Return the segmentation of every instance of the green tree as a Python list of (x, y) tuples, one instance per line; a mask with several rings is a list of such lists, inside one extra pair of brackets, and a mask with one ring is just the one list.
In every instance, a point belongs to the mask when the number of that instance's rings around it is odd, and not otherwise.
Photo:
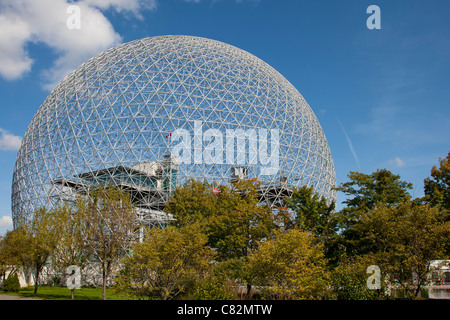
[[(88, 259), (88, 250), (86, 250), (84, 241), (85, 231), (82, 226), (85, 226), (80, 219), (84, 216), (76, 214), (76, 207), (69, 206), (67, 203), (58, 208), (58, 217), (57, 221), (60, 225), (58, 229), (60, 230), (59, 240), (57, 245), (51, 256), (52, 266), (54, 267), (58, 274), (64, 275), (68, 266), (76, 265), (82, 269), (85, 267)], [(61, 277), (61, 284), (65, 284), (63, 281), (64, 277)], [(72, 289), (72, 300), (74, 297), (74, 289)]]
[(422, 287), (426, 283), (430, 270), (430, 264), (432, 260), (443, 260), (448, 259), (449, 253), (447, 249), (450, 238), (450, 222), (446, 221), (438, 209), (429, 205), (421, 205), (413, 201), (406, 201), (396, 207), (392, 207), (380, 203), (375, 209), (362, 215), (353, 229), (356, 236), (360, 238), (359, 247), (359, 253), (371, 252), (376, 256), (378, 264), (385, 272), (393, 282), (398, 284), (413, 297), (418, 296)]
[(230, 281), (229, 279), (215, 276), (214, 274), (210, 272), (202, 279), (196, 282), (192, 290), (193, 292), (186, 297), (190, 300), (235, 300), (238, 298), (235, 292), (234, 286), (234, 282)]
[(249, 258), (249, 267), (254, 278), (253, 285), (257, 285), (264, 298), (289, 299), (319, 299), (327, 296), (328, 274), (326, 268), (326, 261), (323, 250), (323, 244), (317, 242), (317, 240), (312, 233), (296, 229), (292, 229), (285, 231), (277, 231), (274, 238), (261, 243), (258, 249), (252, 252)]
[(353, 227), (359, 220), (363, 216), (372, 210), (379, 204), (383, 204), (390, 207), (394, 207), (407, 200), (412, 199), (407, 190), (412, 189), (412, 184), (401, 180), (399, 175), (395, 175), (387, 169), (380, 169), (370, 174), (365, 174), (357, 172), (350, 172), (348, 176), (350, 181), (341, 184), (336, 190), (344, 193), (347, 198), (342, 202), (347, 205), (336, 214), (336, 222), (340, 232), (340, 236), (337, 240), (338, 245), (346, 248), (347, 252), (351, 252), (358, 249), (360, 243), (360, 239), (355, 233)]
[[(223, 290), (233, 299), (251, 299), (252, 293), (251, 288), (252, 278), (251, 270), (249, 269), (248, 256), (229, 258), (225, 260), (214, 262), (212, 273), (212, 278), (221, 282)], [(247, 286), (246, 291), (239, 291), (236, 289), (243, 286)]]
[(120, 190), (110, 187), (102, 187), (90, 191), (87, 197), (79, 199), (77, 205), (77, 211), (79, 226), (83, 232), (82, 237), (83, 245), (86, 249), (88, 254), (90, 254), (97, 258), (100, 263), (102, 272), (102, 299), (106, 301), (106, 288), (109, 277), (115, 269), (119, 261), (129, 250), (134, 233), (135, 223), (135, 214), (128, 194)]
[(387, 285), (383, 279), (385, 278), (385, 274), (380, 274), (380, 289), (372, 289), (368, 288), (367, 283), (370, 274), (367, 273), (367, 268), (372, 265), (376, 265), (376, 260), (374, 256), (369, 254), (368, 255), (354, 256), (348, 257), (344, 254), (339, 260), (337, 264), (333, 269), (331, 273), (331, 285), (335, 298), (339, 300), (372, 300), (387, 299), (389, 298)]
[(399, 175), (395, 175), (390, 171), (386, 169), (379, 169), (371, 174), (367, 174), (356, 172), (350, 172), (348, 175), (350, 181), (341, 184), (341, 185), (335, 189), (344, 193), (348, 198), (343, 203), (347, 205), (346, 211), (358, 210), (362, 209), (367, 210), (373, 209), (377, 203), (383, 203), (389, 206), (394, 206), (402, 202), (411, 198), (408, 190), (412, 189), (412, 184), (401, 180)]
[(246, 181), (239, 181), (233, 185), (233, 189), (219, 193), (217, 198), (218, 206), (221, 210), (209, 219), (207, 227), (212, 246), (216, 248), (221, 258), (232, 258), (246, 256), (257, 247), (259, 241), (266, 238), (270, 237), (275, 226), (273, 216), (269, 207), (260, 205), (257, 195), (257, 190), (259, 182), (255, 180), (248, 180)]
[(142, 243), (134, 243), (132, 247), (132, 254), (122, 260), (123, 267), (116, 279), (116, 288), (121, 292), (127, 292), (140, 299), (146, 298), (172, 299), (184, 291), (197, 280), (205, 275), (210, 267), (210, 262), (213, 258), (213, 251), (206, 245), (207, 237), (201, 232), (201, 228), (197, 223), (179, 228), (170, 225), (163, 229), (155, 228), (149, 229)]
[(25, 250), (24, 259), (27, 260), (24, 265), (30, 265), (34, 270), (35, 279), (34, 294), (37, 294), (39, 281), (39, 277), (44, 266), (45, 266), (56, 247), (61, 233), (59, 227), (57, 211), (44, 208), (39, 208), (30, 219), (19, 219), (19, 224), (18, 228), (23, 230), (25, 233), (25, 247), (21, 249)]
[(23, 228), (17, 228), (7, 232), (4, 236), (0, 238), (0, 266), (3, 277), (4, 278), (7, 271), (11, 271), (11, 273), (18, 272), (18, 268), (27, 266), (29, 259), (27, 255), (27, 251), (23, 249), (28, 246), (28, 239)]
[(445, 159), (439, 158), (439, 169), (437, 166), (433, 166), (431, 170), (431, 177), (426, 178), (424, 182), (425, 199), (424, 200), (428, 203), (439, 206), (440, 209), (450, 211), (450, 151)]
[(284, 228), (289, 229), (295, 227), (299, 228), (303, 230), (312, 232), (322, 240), (326, 241), (334, 235), (337, 230), (333, 215), (335, 208), (335, 203), (333, 202), (329, 204), (324, 197), (320, 197), (318, 193), (314, 191), (313, 187), (304, 186), (300, 188), (294, 188), (291, 197), (289, 197), (284, 200), (286, 207), (281, 209)]
[(165, 210), (168, 214), (173, 214), (176, 219), (172, 224), (180, 227), (199, 222), (202, 223), (206, 223), (209, 217), (215, 214), (219, 208), (217, 206), (217, 199), (210, 184), (206, 182), (202, 182), (190, 179), (183, 185), (176, 188), (166, 205)]
[(20, 284), (17, 273), (15, 272), (11, 272), (8, 277), (4, 282), (2, 287), (2, 291), (3, 290), (7, 292), (19, 292), (20, 290)]
[(267, 206), (260, 206), (257, 195), (257, 190), (259, 182), (255, 180), (239, 181), (230, 188), (224, 185), (220, 186), (219, 193), (214, 193), (211, 186), (206, 182), (201, 182), (190, 180), (183, 186), (175, 190), (166, 207), (166, 211), (174, 216), (176, 226), (184, 226), (194, 223), (201, 223), (208, 237), (208, 245), (216, 249), (220, 260), (236, 257), (247, 256), (250, 250), (255, 248), (259, 240), (269, 237), (274, 227), (274, 220), (270, 210)]

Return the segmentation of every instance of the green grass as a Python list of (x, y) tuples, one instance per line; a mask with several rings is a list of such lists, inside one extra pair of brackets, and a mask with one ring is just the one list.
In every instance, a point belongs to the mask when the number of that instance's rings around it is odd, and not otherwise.
[[(38, 298), (44, 300), (71, 300), (71, 290), (65, 287), (47, 286), (42, 287), (38, 287), (37, 293), (38, 294), (34, 295), (34, 287), (21, 288), (21, 290), (17, 293), (3, 292), (5, 291), (0, 290), (0, 294), (6, 294), (25, 297), (32, 298)], [(82, 288), (80, 289), (75, 289), (74, 296), (74, 300), (102, 300), (102, 288)], [(127, 300), (128, 298), (124, 296), (117, 295), (113, 289), (106, 289), (106, 300)]]

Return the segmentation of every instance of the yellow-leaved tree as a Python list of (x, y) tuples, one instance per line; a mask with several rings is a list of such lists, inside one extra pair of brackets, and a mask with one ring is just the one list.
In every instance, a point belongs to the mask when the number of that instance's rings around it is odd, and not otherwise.
[(124, 266), (116, 278), (116, 289), (120, 292), (124, 292), (139, 299), (154, 298), (165, 300), (173, 298), (185, 291), (188, 286), (205, 275), (213, 258), (213, 251), (206, 245), (207, 237), (202, 233), (199, 225), (193, 224), (178, 228), (171, 225), (163, 229), (157, 228), (149, 229), (143, 241), (133, 244), (131, 254), (122, 261)]
[(319, 299), (326, 296), (329, 276), (326, 269), (326, 261), (323, 250), (323, 244), (319, 243), (313, 234), (296, 228), (285, 231), (276, 231), (274, 238), (260, 243), (258, 250), (253, 251), (249, 257), (249, 267), (253, 276), (253, 284), (263, 297), (269, 299)]

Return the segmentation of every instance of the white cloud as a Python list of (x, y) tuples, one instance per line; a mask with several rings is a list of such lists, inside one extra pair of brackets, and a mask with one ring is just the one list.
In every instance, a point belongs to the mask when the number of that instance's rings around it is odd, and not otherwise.
[(32, 59), (27, 54), (25, 47), (26, 41), (30, 40), (31, 33), (28, 25), (17, 16), (13, 15), (0, 15), (0, 73), (6, 80), (12, 80), (18, 78), (23, 74), (31, 69)]
[(398, 167), (403, 167), (405, 166), (405, 162), (401, 158), (397, 156), (396, 158), (395, 156), (395, 158), (388, 161), (390, 163), (388, 164), (394, 165)]
[(0, 150), (13, 150), (15, 151), (20, 149), (21, 143), (22, 138), (9, 133), (9, 132), (5, 130), (0, 128)]
[(4, 216), (0, 218), (0, 227), (11, 227), (13, 224), (12, 218), (9, 216)]
[[(42, 43), (54, 50), (58, 57), (50, 68), (43, 73), (45, 81), (44, 87), (51, 89), (69, 73), (83, 62), (95, 55), (107, 49), (120, 43), (122, 39), (114, 29), (111, 23), (100, 10), (112, 9), (120, 13), (125, 12), (130, 13), (138, 18), (142, 18), (141, 10), (154, 10), (157, 4), (156, 0), (80, 0), (76, 2), (65, 0), (3, 0), (0, 4), (0, 75), (6, 79), (11, 80), (19, 78), (31, 69), (33, 60), (26, 48), (29, 43)], [(80, 7), (80, 29), (69, 29), (65, 23), (70, 16), (66, 11), (68, 6), (74, 4)]]

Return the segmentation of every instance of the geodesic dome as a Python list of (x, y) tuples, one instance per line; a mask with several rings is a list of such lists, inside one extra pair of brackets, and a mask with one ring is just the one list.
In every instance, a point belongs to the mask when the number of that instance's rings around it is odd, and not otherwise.
[(227, 44), (213, 40), (189, 36), (157, 36), (134, 41), (114, 47), (88, 60), (67, 76), (49, 95), (37, 111), (27, 130), (17, 157), (12, 186), (12, 209), (14, 221), (18, 214), (30, 215), (41, 206), (51, 207), (63, 200), (68, 200), (98, 184), (111, 184), (129, 191), (136, 206), (155, 219), (163, 213), (164, 205), (174, 188), (190, 178), (209, 181), (214, 189), (238, 179), (257, 178), (262, 182), (259, 191), (260, 200), (275, 205), (295, 187), (309, 185), (330, 201), (335, 200), (335, 171), (327, 140), (315, 115), (300, 93), (281, 75), (266, 63), (249, 53)]

